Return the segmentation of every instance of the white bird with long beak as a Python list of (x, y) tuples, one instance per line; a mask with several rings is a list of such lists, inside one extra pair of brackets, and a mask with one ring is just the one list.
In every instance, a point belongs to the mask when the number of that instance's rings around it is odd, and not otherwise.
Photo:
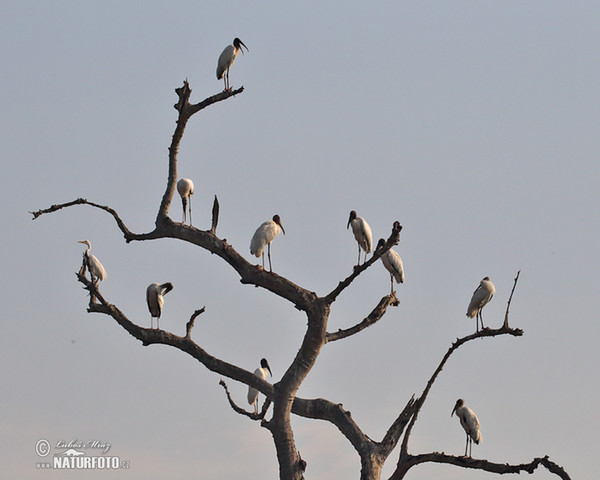
[(456, 414), (459, 419), (462, 426), (466, 433), (466, 437), (465, 458), (467, 455), (467, 448), (470, 444), (469, 458), (472, 456), (472, 442), (479, 444), (482, 439), (482, 436), (480, 432), (480, 424), (478, 418), (472, 410), (464, 405), (463, 399), (458, 399), (452, 411), (451, 416), (456, 412)]
[(270, 271), (272, 271), (270, 252), (270, 245), (273, 239), (281, 232), (286, 233), (281, 223), (280, 217), (276, 214), (272, 219), (261, 224), (255, 232), (251, 240), (250, 247), (250, 253), (256, 256), (257, 258), (262, 256), (262, 265), (264, 270), (264, 247), (267, 246)]
[[(91, 252), (91, 243), (88, 239), (83, 241), (78, 241), (78, 243), (86, 244), (88, 248), (83, 254), (85, 261), (85, 263), (89, 270), (92, 283), (97, 283), (98, 280), (103, 281), (106, 277), (106, 272), (103, 266), (100, 262)], [(95, 280), (94, 275), (96, 278)]]
[[(263, 358), (260, 363), (262, 365), (254, 371), (254, 375), (264, 380), (267, 378), (267, 373), (272, 376), (271, 370), (267, 360)], [(259, 391), (253, 387), (249, 387), (248, 392), (247, 398), (249, 404), (254, 406), (254, 413), (258, 415), (258, 399)]]
[(482, 308), (490, 302), (495, 292), (494, 285), (487, 276), (481, 280), (480, 284), (474, 292), (468, 307), (466, 315), (470, 318), (472, 318), (477, 315), (476, 322), (476, 331), (479, 332), (479, 319), (481, 322), (481, 328), (484, 328), (482, 317)]
[[(389, 250), (380, 257), (383, 264), (390, 274), (391, 288), (390, 296), (393, 292), (393, 284), (394, 278), (397, 283), (403, 283), (405, 278), (403, 267), (403, 263), (401, 258), (399, 254), (394, 250), (390, 248)], [(382, 248), (386, 242), (383, 238), (378, 241), (377, 249)]]
[(173, 289), (172, 283), (168, 282), (163, 284), (153, 283), (148, 286), (146, 292), (146, 296), (148, 308), (151, 314), (151, 330), (153, 327), (153, 319), (157, 318), (157, 329), (159, 329), (159, 321), (164, 303), (164, 296)]
[(189, 207), (189, 214), (190, 226), (192, 226), (192, 213), (191, 198), (194, 192), (194, 185), (191, 179), (185, 178), (181, 178), (177, 183), (177, 190), (182, 200), (183, 212), (183, 218), (182, 223), (185, 224), (186, 220), (186, 207), (190, 206)]
[(351, 226), (355, 238), (358, 244), (358, 265), (360, 265), (360, 255), (361, 247), (365, 254), (365, 262), (368, 253), (370, 253), (372, 249), (372, 236), (371, 229), (367, 222), (362, 217), (358, 217), (356, 211), (351, 210), (347, 226), (347, 230)]
[(225, 91), (231, 91), (231, 88), (229, 84), (229, 70), (241, 50), (243, 55), (243, 46), (248, 52), (249, 50), (246, 46), (237, 36), (233, 41), (233, 45), (227, 45), (219, 57), (216, 71), (217, 79), (224, 78), (224, 87)]

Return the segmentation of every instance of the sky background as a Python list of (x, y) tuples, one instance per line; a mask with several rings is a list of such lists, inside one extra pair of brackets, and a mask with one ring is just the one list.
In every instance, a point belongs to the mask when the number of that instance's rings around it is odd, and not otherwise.
[[(298, 395), (342, 403), (369, 436), (379, 440), (411, 396), (420, 392), (454, 339), (473, 333), (476, 323), (464, 316), (471, 294), (485, 275), (494, 281), (497, 293), (484, 312), (485, 325), (500, 327), (515, 274), (522, 272), (511, 306), (510, 325), (524, 329), (524, 336), (470, 341), (452, 356), (435, 385), (412, 433), (409, 452), (463, 454), (465, 437), (457, 419), (449, 415), (458, 397), (478, 414), (484, 443), (473, 447), (474, 456), (496, 462), (522, 463), (547, 454), (576, 480), (596, 477), (600, 396), (597, 310), (600, 227), (599, 222), (600, 2), (524, 1), (337, 2), (35, 1), (4, 2), (0, 8), (2, 123), (2, 294), (4, 317), (0, 348), (2, 375), (0, 447), (5, 478), (52, 479), (277, 479), (278, 469), (270, 432), (230, 409), (217, 376), (178, 350), (163, 346), (144, 347), (107, 316), (86, 313), (88, 298), (75, 277), (84, 247), (76, 242), (88, 238), (108, 273), (100, 291), (136, 324), (150, 326), (144, 291), (149, 283), (172, 281), (175, 289), (166, 297), (161, 327), (181, 335), (193, 310), (206, 306), (193, 331), (193, 339), (213, 355), (253, 371), (266, 356), (277, 382), (297, 352), (307, 321), (293, 306), (264, 290), (242, 285), (232, 267), (204, 250), (172, 239), (127, 244), (108, 213), (80, 205), (32, 221), (28, 212), (80, 197), (115, 208), (133, 232), (150, 232), (166, 185), (169, 146), (176, 118), (174, 89), (189, 79), (194, 103), (223, 90), (214, 73), (219, 53), (238, 35), (250, 49), (231, 69), (231, 85), (246, 87), (242, 94), (204, 110), (190, 120), (180, 148), (178, 173), (194, 180), (193, 216), (196, 227), (209, 229), (213, 195), (218, 195), (221, 207), (218, 233), (251, 262), (248, 244), (255, 229), (277, 212), (287, 232), (271, 245), (274, 271), (324, 296), (353, 270), (357, 246), (345, 223), (352, 208), (369, 222), (375, 239), (388, 236), (396, 219), (404, 226), (397, 250), (403, 258), (407, 281), (397, 288), (400, 305), (362, 334), (326, 346)], [(297, 447), (308, 464), (306, 479), (359, 478), (359, 456), (329, 423), (293, 418)], [(110, 454), (132, 462), (129, 471), (68, 473), (36, 469), (35, 443), (44, 437), (54, 446), (58, 441), (110, 442)], [(331, 308), (329, 332), (359, 323), (389, 290), (389, 276), (379, 262), (359, 277)], [(484, 479), (498, 476), (449, 466), (424, 465), (410, 470), (407, 479)], [(246, 405), (246, 386), (227, 381), (237, 404)], [(181, 220), (179, 198), (173, 199), (171, 218)], [(383, 479), (394, 470), (396, 451), (386, 462)], [(534, 480), (558, 478), (538, 468)]]

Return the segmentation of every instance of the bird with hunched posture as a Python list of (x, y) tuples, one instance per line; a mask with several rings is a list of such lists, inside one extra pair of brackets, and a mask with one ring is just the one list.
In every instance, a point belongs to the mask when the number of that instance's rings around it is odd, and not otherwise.
[[(393, 293), (393, 284), (394, 278), (397, 283), (403, 283), (405, 278), (404, 274), (403, 265), (401, 258), (398, 253), (394, 250), (390, 248), (389, 250), (380, 257), (383, 264), (390, 274), (391, 287), (391, 291), (390, 295), (394, 294)], [(382, 248), (385, 243), (385, 239), (380, 239), (377, 245), (377, 249)]]
[(168, 282), (163, 284), (153, 283), (148, 286), (146, 292), (146, 296), (148, 308), (151, 314), (151, 330), (153, 327), (153, 319), (157, 318), (157, 329), (159, 329), (159, 320), (161, 315), (164, 302), (163, 296), (165, 295), (173, 289), (172, 283)]
[(183, 211), (183, 218), (182, 223), (185, 224), (186, 220), (186, 209), (189, 201), (189, 212), (190, 226), (192, 226), (192, 213), (191, 198), (194, 192), (194, 185), (191, 179), (185, 178), (181, 178), (177, 183), (177, 190), (182, 199)]
[[(254, 371), (254, 375), (264, 380), (266, 380), (268, 372), (272, 376), (271, 370), (267, 360), (263, 357), (261, 360), (261, 366)], [(249, 404), (254, 406), (254, 413), (258, 415), (258, 399), (259, 391), (253, 387), (249, 387), (248, 392), (247, 398)]]
[(106, 277), (106, 272), (103, 266), (100, 262), (91, 252), (91, 243), (88, 239), (83, 241), (78, 241), (78, 243), (86, 244), (88, 248), (83, 255), (85, 264), (89, 270), (92, 283), (97, 283), (98, 280), (103, 281)]
[(490, 302), (495, 292), (495, 287), (487, 276), (481, 280), (480, 284), (474, 292), (468, 307), (466, 315), (470, 318), (472, 318), (477, 315), (476, 322), (476, 331), (479, 332), (479, 320), (481, 320), (481, 326), (483, 330), (482, 310), (485, 305)]
[(456, 412), (456, 414), (459, 419), (462, 426), (466, 433), (466, 437), (465, 458), (467, 455), (467, 448), (470, 444), (469, 458), (472, 456), (472, 442), (479, 444), (482, 439), (480, 431), (480, 424), (478, 418), (472, 410), (464, 405), (463, 399), (458, 399), (452, 411), (451, 416)]
[(217, 79), (224, 78), (225, 91), (231, 91), (231, 88), (229, 84), (229, 69), (234, 62), (240, 51), (243, 53), (242, 45), (248, 52), (249, 50), (246, 46), (237, 36), (233, 41), (233, 45), (227, 45), (219, 57), (216, 71)]
[(261, 224), (255, 232), (251, 240), (250, 247), (250, 252), (258, 258), (262, 256), (262, 265), (264, 270), (264, 247), (267, 246), (270, 271), (272, 271), (270, 252), (270, 245), (273, 239), (281, 232), (286, 233), (281, 223), (280, 217), (276, 214), (272, 219)]
[(351, 226), (355, 238), (358, 243), (358, 265), (360, 265), (360, 252), (361, 247), (365, 253), (365, 262), (368, 253), (370, 253), (372, 249), (372, 236), (371, 229), (367, 222), (362, 217), (358, 217), (356, 211), (351, 210), (347, 226), (347, 230)]

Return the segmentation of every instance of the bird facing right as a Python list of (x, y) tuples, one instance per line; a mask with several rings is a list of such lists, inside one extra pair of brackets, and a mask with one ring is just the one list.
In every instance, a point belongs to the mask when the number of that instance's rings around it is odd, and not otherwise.
[[(103, 281), (106, 277), (106, 272), (103, 266), (99, 260), (91, 253), (91, 243), (88, 239), (83, 241), (77, 241), (80, 243), (87, 245), (87, 248), (83, 255), (84, 259), (84, 263), (87, 267), (90, 272), (90, 276), (92, 283), (97, 283), (98, 280)], [(83, 266), (81, 270), (84, 270)]]
[(240, 51), (243, 53), (242, 45), (248, 52), (249, 50), (246, 46), (237, 36), (233, 41), (233, 44), (227, 46), (223, 51), (219, 57), (216, 73), (218, 79), (224, 78), (224, 91), (231, 91), (231, 88), (229, 84), (229, 71)]
[(495, 288), (489, 277), (486, 276), (481, 280), (480, 284), (474, 292), (468, 307), (466, 315), (470, 318), (472, 318), (477, 315), (476, 322), (476, 331), (479, 332), (479, 320), (481, 320), (481, 328), (484, 328), (482, 317), (482, 310), (485, 305), (490, 302), (495, 292)]
[(159, 320), (161, 315), (164, 302), (163, 296), (165, 295), (173, 289), (172, 283), (168, 282), (161, 284), (153, 283), (148, 286), (146, 292), (146, 296), (148, 308), (151, 314), (151, 330), (153, 327), (153, 319), (157, 318), (157, 329), (159, 329)]
[[(264, 380), (266, 380), (268, 372), (272, 376), (270, 367), (266, 358), (261, 358), (261, 366), (254, 371), (254, 375)], [(258, 399), (259, 391), (253, 387), (249, 387), (248, 392), (247, 399), (249, 404), (254, 406), (254, 413), (258, 415)]]
[(264, 247), (267, 246), (270, 271), (272, 271), (270, 252), (270, 245), (273, 239), (281, 232), (286, 233), (282, 225), (279, 215), (275, 214), (272, 219), (261, 224), (255, 232), (251, 240), (250, 247), (250, 253), (256, 256), (257, 258), (262, 256), (262, 265), (264, 271)]
[(482, 439), (480, 431), (480, 424), (478, 418), (472, 410), (464, 405), (464, 399), (458, 399), (452, 411), (451, 416), (456, 412), (462, 426), (466, 433), (466, 437), (465, 458), (467, 455), (467, 447), (470, 445), (469, 457), (471, 457), (472, 451), (472, 444), (473, 440), (478, 445)]
[[(405, 278), (404, 274), (403, 265), (400, 255), (394, 250), (390, 248), (389, 250), (380, 257), (383, 264), (390, 274), (391, 288), (390, 296), (393, 294), (393, 284), (394, 278), (397, 283), (403, 283)], [(379, 239), (377, 246), (377, 250), (383, 247), (385, 243), (385, 239)]]

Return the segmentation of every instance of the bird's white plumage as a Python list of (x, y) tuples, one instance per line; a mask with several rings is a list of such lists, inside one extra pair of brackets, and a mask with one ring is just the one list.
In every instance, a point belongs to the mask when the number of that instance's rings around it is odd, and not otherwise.
[(355, 238), (359, 247), (359, 258), (358, 262), (360, 265), (360, 248), (365, 252), (365, 261), (366, 259), (366, 255), (372, 251), (372, 233), (369, 225), (362, 217), (358, 217), (356, 211), (351, 211), (347, 227), (351, 226)]
[(91, 243), (88, 239), (83, 241), (79, 241), (78, 243), (86, 244), (88, 248), (84, 253), (84, 257), (86, 258), (90, 273), (92, 277), (92, 282), (94, 276), (101, 281), (104, 281), (106, 277), (106, 272), (103, 266), (99, 260), (91, 253)]
[[(465, 431), (467, 436), (467, 444), (468, 446), (470, 439), (478, 445), (482, 440), (482, 436), (480, 430), (480, 423), (474, 412), (469, 408), (465, 406), (463, 399), (458, 399), (452, 413), (456, 412), (456, 414), (460, 421), (461, 425)], [(467, 454), (467, 446), (465, 447), (465, 457)]]
[(381, 257), (382, 262), (385, 267), (390, 273), (397, 283), (403, 283), (405, 278), (404, 273), (403, 264), (400, 256), (395, 250), (391, 249), (384, 253)]
[(480, 284), (474, 292), (468, 307), (466, 315), (470, 318), (473, 318), (492, 298), (495, 291), (495, 287), (488, 277), (486, 277), (481, 280)]
[(181, 178), (177, 183), (177, 190), (182, 200), (183, 210), (183, 218), (182, 223), (185, 223), (186, 219), (186, 208), (189, 202), (189, 208), (190, 226), (192, 222), (191, 203), (191, 198), (194, 192), (194, 185), (191, 179), (187, 178)]
[(285, 233), (279, 215), (274, 215), (272, 220), (266, 221), (259, 226), (252, 237), (250, 244), (250, 253), (258, 257), (263, 257), (263, 269), (264, 267), (264, 250), (265, 246), (268, 246), (269, 252), (269, 263), (271, 268), (270, 259), (270, 245), (274, 238), (281, 232)]
[[(266, 359), (261, 359), (261, 366), (254, 371), (254, 375), (255, 375), (263, 380), (267, 380), (267, 374), (271, 374), (270, 367)], [(248, 403), (253, 406), (255, 413), (258, 413), (258, 399), (259, 391), (253, 387), (249, 387), (247, 397)]]
[(229, 70), (241, 50), (243, 54), (242, 46), (249, 50), (239, 38), (235, 38), (232, 44), (227, 46), (220, 55), (218, 60), (216, 72), (217, 79), (224, 79), (225, 90), (229, 90)]
[(146, 292), (146, 298), (149, 311), (151, 314), (151, 329), (153, 326), (153, 319), (157, 318), (157, 327), (158, 329), (158, 324), (162, 311), (164, 300), (163, 296), (173, 289), (173, 285), (169, 282), (163, 284), (153, 283), (148, 286)]

